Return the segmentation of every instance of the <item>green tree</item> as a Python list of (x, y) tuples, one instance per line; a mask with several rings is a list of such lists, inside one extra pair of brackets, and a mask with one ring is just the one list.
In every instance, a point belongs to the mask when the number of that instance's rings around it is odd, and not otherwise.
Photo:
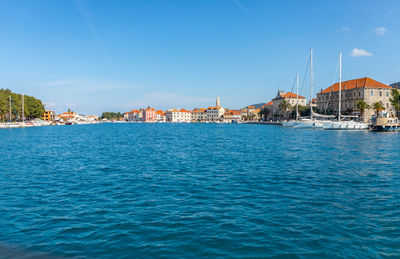
[(266, 120), (271, 116), (271, 110), (265, 107), (261, 109), (260, 114), (263, 119)]
[(291, 110), (292, 108), (292, 106), (285, 100), (281, 102), (278, 106), (279, 113), (283, 118), (284, 120), (287, 116), (287, 112)]
[(393, 108), (396, 112), (396, 116), (399, 117), (400, 109), (400, 94), (398, 90), (396, 89), (392, 89), (391, 92), (392, 97), (389, 100)]
[[(9, 119), (13, 120), (22, 118), (22, 95), (15, 93), (8, 89), (0, 89), (0, 117), (2, 120)], [(25, 118), (29, 120), (30, 119), (41, 118), (45, 110), (43, 104), (40, 100), (30, 96), (24, 95), (24, 110)], [(9, 101), (11, 95), (11, 119), (9, 113), (10, 108)]]
[(369, 103), (364, 100), (359, 100), (356, 105), (358, 109), (359, 109), (361, 114), (361, 118), (364, 119), (364, 115), (365, 111), (371, 109), (371, 105), (370, 107)]
[(379, 115), (379, 112), (385, 110), (385, 108), (382, 102), (380, 100), (379, 102), (375, 102), (372, 107), (374, 107), (372, 108), (376, 111), (377, 117), (378, 119)]
[(117, 112), (103, 112), (101, 116), (101, 119), (106, 119), (111, 120), (123, 118), (123, 114), (122, 114), (119, 112), (115, 113)]

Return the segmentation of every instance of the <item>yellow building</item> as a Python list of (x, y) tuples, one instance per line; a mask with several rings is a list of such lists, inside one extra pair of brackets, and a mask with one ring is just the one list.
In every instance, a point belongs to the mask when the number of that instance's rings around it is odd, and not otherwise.
[(55, 113), (56, 112), (52, 111), (48, 110), (50, 111), (45, 111), (43, 115), (43, 120), (48, 121), (53, 121), (55, 117)]

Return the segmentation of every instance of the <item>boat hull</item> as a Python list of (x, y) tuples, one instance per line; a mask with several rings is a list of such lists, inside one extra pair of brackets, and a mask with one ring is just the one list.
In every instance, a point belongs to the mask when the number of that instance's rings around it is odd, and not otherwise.
[(337, 121), (335, 122), (324, 122), (323, 125), (323, 129), (326, 130), (368, 130), (368, 124), (359, 122), (345, 121)]

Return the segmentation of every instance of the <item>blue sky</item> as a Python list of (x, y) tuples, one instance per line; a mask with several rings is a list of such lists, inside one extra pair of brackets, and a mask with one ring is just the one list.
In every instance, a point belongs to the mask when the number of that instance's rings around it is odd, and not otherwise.
[[(60, 113), (69, 108), (83, 114), (99, 114), (103, 111), (125, 111), (149, 105), (159, 109), (206, 107), (214, 104), (216, 96), (220, 96), (222, 105), (231, 108), (240, 108), (253, 103), (267, 102), (276, 95), (277, 89), (290, 90), (297, 72), (303, 77), (306, 67), (310, 47), (314, 49), (315, 92), (327, 87), (333, 83), (337, 65), (339, 52), (343, 52), (343, 80), (368, 76), (387, 84), (400, 81), (400, 2), (396, 0), (368, 1), (321, 1), (207, 0), (201, 1), (169, 0), (124, 1), (94, 0), (34, 0), (2, 0), (0, 11), (0, 88), (8, 88), (16, 92), (32, 95), (43, 100), (48, 108)], [(303, 88), (302, 95), (309, 97), (308, 85)]]

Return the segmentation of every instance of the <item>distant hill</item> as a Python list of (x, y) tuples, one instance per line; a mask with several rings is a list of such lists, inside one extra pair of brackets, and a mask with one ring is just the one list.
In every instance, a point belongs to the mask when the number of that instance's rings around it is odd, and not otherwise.
[[(265, 103), (260, 103), (256, 104), (252, 104), (247, 106), (255, 106), (255, 109), (261, 109), (262, 107)], [(242, 107), (244, 108), (248, 107), (246, 106), (247, 107)]]

